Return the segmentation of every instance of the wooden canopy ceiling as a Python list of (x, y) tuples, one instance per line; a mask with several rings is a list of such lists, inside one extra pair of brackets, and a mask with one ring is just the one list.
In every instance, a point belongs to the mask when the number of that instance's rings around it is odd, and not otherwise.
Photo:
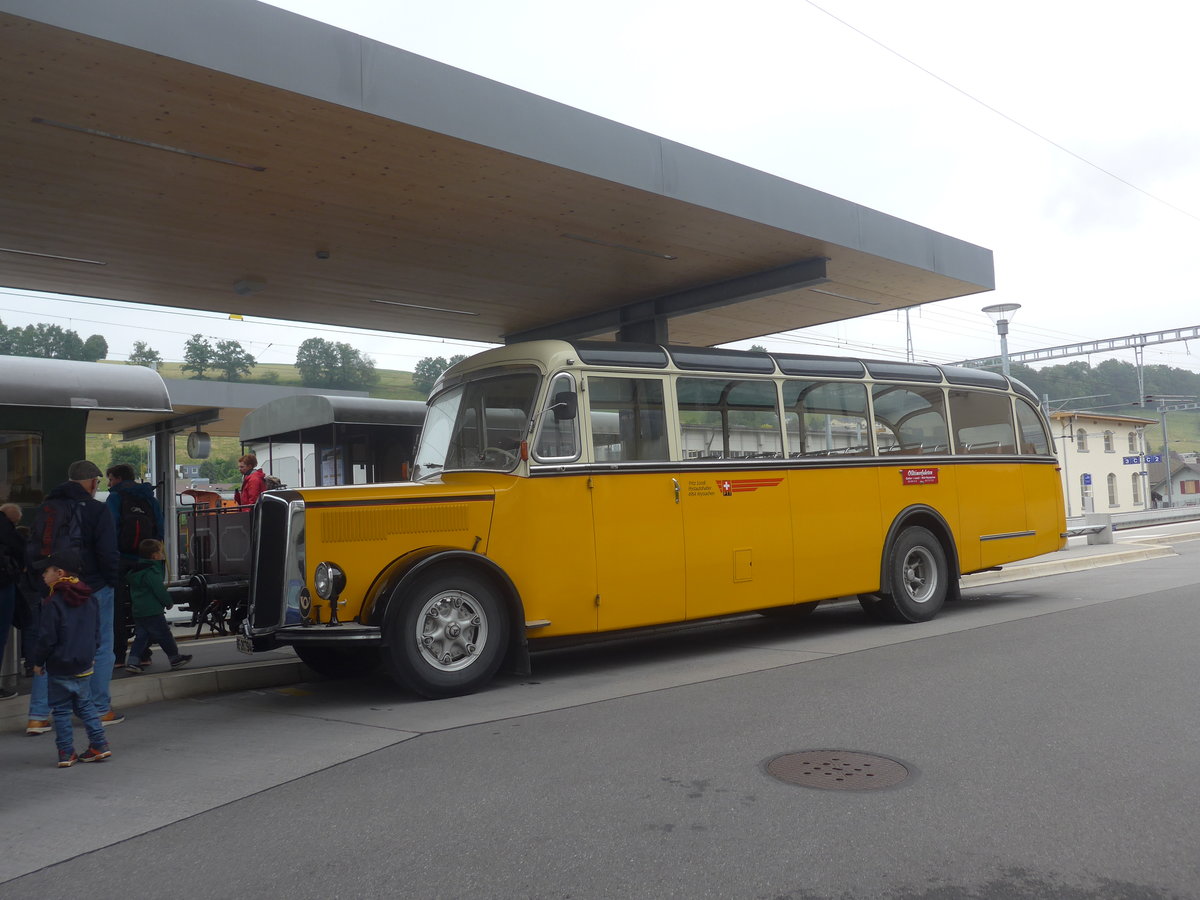
[(0, 0), (0, 116), (4, 165), (0, 169), (0, 286), (488, 342), (525, 336), (612, 337), (624, 326), (667, 321), (671, 343), (711, 345), (992, 289), (991, 252), (856, 205), (250, 0), (57, 0)]

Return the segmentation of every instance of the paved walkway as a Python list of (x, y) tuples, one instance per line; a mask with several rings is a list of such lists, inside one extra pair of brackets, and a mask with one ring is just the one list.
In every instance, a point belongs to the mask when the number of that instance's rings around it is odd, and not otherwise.
[[(318, 678), (287, 648), (249, 656), (237, 651), (233, 637), (184, 638), (176, 635), (184, 652), (193, 654), (194, 660), (185, 668), (173, 672), (167, 668), (159, 650), (154, 651), (159, 660), (146, 674), (134, 675), (121, 671), (114, 674), (111, 688), (114, 707), (121, 711), (143, 704), (158, 701), (293, 684)], [(1176, 555), (1168, 542), (1200, 538), (1199, 524), (1195, 533), (1173, 535), (1168, 538), (1150, 538), (1138, 543), (1126, 541), (1104, 545), (1091, 545), (1078, 541), (1067, 549), (1005, 566), (1002, 570), (967, 576), (962, 579), (962, 588), (967, 589), (1063, 573)], [(0, 703), (0, 733), (24, 730), (27, 721), (29, 680), (22, 678), (18, 687), (22, 696)]]

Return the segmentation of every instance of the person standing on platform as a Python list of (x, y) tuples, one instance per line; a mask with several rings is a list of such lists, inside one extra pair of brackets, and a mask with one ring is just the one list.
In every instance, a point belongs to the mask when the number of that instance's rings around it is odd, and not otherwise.
[[(24, 568), (24, 542), (19, 535), (10, 516), (4, 513), (0, 518), (0, 672), (3, 672), (3, 663), (10, 634), (16, 618), (18, 602), (24, 604), (24, 599), (19, 590), (19, 584)], [(0, 701), (17, 697), (17, 692), (0, 687)], [(12, 652), (17, 652), (14, 645)]]
[[(101, 639), (99, 614), (91, 589), (78, 577), (84, 566), (80, 554), (72, 549), (63, 549), (34, 563), (34, 568), (43, 571), (43, 580), (49, 592), (43, 603), (43, 612), (40, 618), (38, 642), (32, 657), (35, 676), (47, 680), (49, 703), (53, 712), (59, 768), (71, 767), (76, 761), (95, 762), (111, 757), (106, 735), (91, 697), (90, 684), (97, 648)], [(74, 752), (72, 713), (81, 718), (88, 736), (89, 746), (81, 756)]]
[(236, 504), (244, 506), (254, 506), (265, 489), (265, 477), (263, 472), (257, 468), (258, 462), (255, 454), (247, 454), (240, 457), (237, 464), (239, 470), (243, 476), (243, 481), (240, 489), (235, 492), (234, 498)]
[[(38, 508), (27, 547), (27, 563), (31, 566), (58, 551), (73, 550), (79, 554), (81, 563), (78, 576), (91, 589), (98, 608), (101, 631), (93, 675), (90, 679), (91, 697), (104, 726), (124, 722), (124, 716), (111, 708), (110, 686), (113, 668), (113, 630), (114, 589), (119, 579), (119, 557), (113, 520), (104, 504), (94, 498), (103, 473), (92, 461), (78, 460), (68, 468), (68, 480), (52, 490)], [(51, 731), (47, 677), (35, 673), (32, 684), (27, 734), (37, 735)]]
[[(162, 508), (155, 497), (152, 485), (137, 481), (133, 467), (125, 462), (108, 467), (106, 473), (109, 491), (106, 503), (113, 518), (116, 529), (118, 548), (121, 555), (120, 578), (116, 589), (114, 605), (114, 668), (124, 668), (133, 623), (130, 608), (130, 598), (125, 576), (140, 561), (139, 548), (143, 540), (162, 540), (165, 532)], [(138, 662), (145, 666), (151, 663), (148, 655)]]

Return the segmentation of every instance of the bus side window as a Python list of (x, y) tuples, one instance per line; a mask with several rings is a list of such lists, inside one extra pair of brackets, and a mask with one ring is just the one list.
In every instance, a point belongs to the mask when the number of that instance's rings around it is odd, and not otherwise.
[(783, 400), (787, 415), (789, 457), (863, 455), (870, 454), (869, 427), (865, 385), (859, 383), (837, 382), (786, 381), (783, 386)]
[(976, 455), (983, 454), (1011, 454), (1015, 452), (1015, 435), (1013, 426), (1011, 401), (1007, 395), (953, 389), (949, 392), (951, 417), (955, 435), (955, 453)]
[(757, 380), (730, 380), (718, 378), (679, 378), (676, 384), (678, 409), (681, 426), (684, 459), (774, 459), (782, 456), (782, 444), (777, 396), (774, 382)]
[(1034, 454), (1046, 456), (1052, 455), (1050, 444), (1040, 416), (1036, 410), (1024, 400), (1016, 398), (1016, 413), (1021, 442), (1020, 452), (1024, 454)]
[(664, 460), (669, 458), (669, 446), (667, 437), (663, 382), (659, 379), (590, 376), (587, 381), (587, 396), (591, 420), (594, 457), (596, 461)]
[(949, 450), (949, 441), (942, 388), (911, 385), (899, 385), (876, 383), (872, 390), (875, 418), (875, 429), (881, 453), (899, 453), (909, 455), (946, 454)]
[(574, 381), (571, 375), (562, 372), (553, 379), (547, 396), (546, 407), (541, 416), (538, 435), (534, 444), (534, 457), (539, 460), (567, 461), (577, 459), (579, 455), (578, 415), (561, 419), (555, 415), (552, 409), (559, 395), (575, 391)]

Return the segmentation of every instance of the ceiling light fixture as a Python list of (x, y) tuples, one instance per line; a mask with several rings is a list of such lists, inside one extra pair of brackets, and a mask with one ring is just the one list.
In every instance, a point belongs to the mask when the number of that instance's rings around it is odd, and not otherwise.
[(233, 288), (235, 293), (242, 296), (246, 296), (258, 293), (266, 288), (266, 284), (265, 280), (251, 277), (247, 277), (234, 283)]
[(236, 161), (195, 152), (184, 149), (111, 133), (82, 126), (59, 122), (38, 117), (33, 117), (32, 122), (92, 136), (133, 144), (138, 146), (180, 154), (194, 158), (252, 170), (260, 172), (266, 171), (266, 167)]
[(82, 258), (78, 258), (52, 254), (42, 253), (11, 248), (6, 248), (0, 247), (0, 252), (57, 260), (101, 266), (107, 266), (106, 262)]
[(880, 306), (882, 303), (849, 296), (829, 291), (813, 288), (809, 288), (812, 292), (825, 295), (873, 306)]
[(593, 238), (571, 233), (562, 233), (563, 237), (584, 242), (635, 253), (665, 260), (677, 260), (677, 256), (672, 255), (599, 239)]
[(478, 317), (480, 313), (454, 309), (407, 303), (397, 301), (381, 299), (371, 299), (370, 302), (373, 303), (427, 311), (446, 313), (458, 315)]

